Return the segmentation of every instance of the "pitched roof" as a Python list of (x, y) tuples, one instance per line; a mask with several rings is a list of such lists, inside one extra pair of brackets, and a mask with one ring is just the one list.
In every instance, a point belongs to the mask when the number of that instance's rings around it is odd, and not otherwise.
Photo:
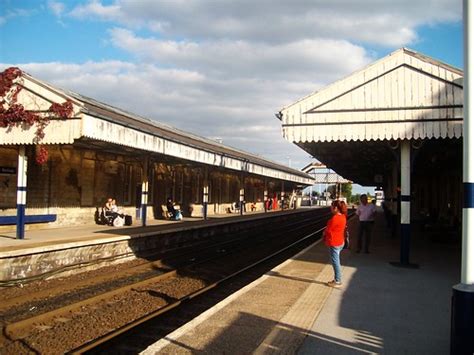
[[(70, 120), (52, 120), (45, 130), (44, 144), (71, 144), (85, 137), (97, 140), (144, 150), (206, 164), (215, 165), (235, 170), (241, 170), (260, 175), (307, 184), (311, 184), (313, 180), (311, 176), (302, 172), (271, 161), (262, 157), (221, 144), (214, 141), (140, 116), (98, 101), (68, 90), (58, 88), (23, 72), (21, 85), (27, 90), (21, 90), (18, 100), (23, 102), (26, 109), (43, 110), (54, 102), (61, 103), (68, 99), (73, 102), (75, 116)], [(12, 129), (0, 128), (0, 144), (34, 144), (34, 129), (24, 129), (19, 126)]]
[(402, 48), (341, 80), (340, 80), (281, 109), (279, 114), (281, 118), (284, 138), (296, 143), (336, 141), (435, 138), (458, 137), (462, 135), (463, 74), (461, 70), (406, 48)]

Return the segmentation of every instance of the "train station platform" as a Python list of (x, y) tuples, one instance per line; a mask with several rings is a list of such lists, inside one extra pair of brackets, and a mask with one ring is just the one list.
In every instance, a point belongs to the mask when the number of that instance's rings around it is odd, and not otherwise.
[(214, 233), (227, 233), (260, 226), (268, 223), (267, 219), (286, 219), (295, 214), (310, 212), (308, 207), (294, 210), (278, 210), (266, 212), (247, 212), (242, 215), (238, 214), (211, 215), (208, 219), (187, 217), (180, 221), (160, 220), (149, 221), (148, 226), (141, 226), (137, 220), (132, 226), (115, 228), (111, 226), (91, 224), (81, 226), (27, 230), (24, 239), (16, 239), (16, 232), (0, 232), (0, 283), (14, 283), (35, 278), (41, 275), (51, 276), (56, 275), (66, 276), (77, 271), (79, 267), (84, 271), (91, 270), (108, 264), (112, 262), (120, 262), (137, 257), (145, 257), (150, 253), (157, 250), (164, 250), (188, 243), (196, 242), (196, 238), (205, 237)]
[[(260, 216), (265, 214), (252, 212), (243, 215), (235, 214), (230, 214), (214, 215), (205, 220), (202, 218), (184, 217), (182, 221), (177, 221), (161, 219), (152, 220), (147, 222), (147, 226), (143, 227), (140, 220), (135, 220), (132, 226), (115, 227), (106, 225), (100, 225), (93, 223), (80, 226), (61, 227), (37, 229), (26, 230), (24, 239), (16, 239), (16, 232), (0, 232), (0, 253), (16, 250), (22, 250), (36, 247), (57, 245), (95, 240), (139, 236), (150, 233), (160, 232), (172, 229), (190, 228), (192, 226), (200, 226), (206, 224), (220, 223), (230, 218), (243, 218), (251, 216)], [(267, 213), (277, 213), (281, 211), (273, 211)]]
[[(399, 243), (397, 239), (392, 239), (380, 213), (373, 230), (373, 240), (370, 254), (358, 254), (351, 251), (342, 251), (343, 283), (341, 288), (330, 288), (325, 283), (333, 278), (333, 271), (328, 262), (328, 252), (323, 243), (318, 242), (279, 266), (143, 351), (142, 354), (187, 354), (191, 353), (264, 354), (274, 353), (295, 354), (359, 354), (370, 353), (399, 354), (448, 354), (450, 344), (450, 319), (452, 286), (458, 283), (460, 271), (460, 244), (452, 242), (432, 240), (427, 233), (413, 227), (410, 260), (420, 268), (405, 268), (393, 266), (390, 262), (399, 260)], [(350, 226), (354, 242), (357, 225), (357, 220), (351, 219)]]

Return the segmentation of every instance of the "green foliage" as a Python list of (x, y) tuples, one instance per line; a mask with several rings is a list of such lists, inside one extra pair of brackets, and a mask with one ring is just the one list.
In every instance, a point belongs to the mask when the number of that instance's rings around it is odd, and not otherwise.
[[(345, 197), (349, 202), (351, 195), (352, 197), (352, 184), (341, 184), (341, 197)], [(331, 194), (331, 198), (334, 199), (337, 197), (336, 194), (336, 185), (329, 185), (327, 189), (327, 191)]]
[(352, 184), (346, 183), (348, 184), (342, 184), (342, 195), (348, 199), (352, 196)]
[(348, 200), (349, 203), (359, 203), (360, 199), (360, 194), (356, 193), (358, 194), (352, 195), (351, 196)]

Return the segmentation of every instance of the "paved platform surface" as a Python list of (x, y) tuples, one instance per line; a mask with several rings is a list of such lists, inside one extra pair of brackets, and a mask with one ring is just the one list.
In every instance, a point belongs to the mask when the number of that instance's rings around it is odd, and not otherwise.
[[(397, 239), (391, 239), (380, 215), (374, 227), (373, 240), (370, 254), (358, 254), (351, 251), (343, 251), (343, 286), (339, 289), (328, 288), (324, 283), (333, 278), (332, 268), (328, 264), (328, 249), (320, 242), (289, 260), (195, 319), (145, 350), (142, 354), (187, 354), (192, 353), (221, 354), (266, 354), (273, 353), (296, 354), (448, 354), (450, 337), (450, 307), (452, 286), (459, 282), (460, 245), (452, 242), (439, 243), (431, 240), (426, 234), (413, 230), (410, 260), (419, 265), (418, 269), (394, 267), (389, 262), (399, 260), (399, 244)], [(354, 238), (357, 228), (357, 220), (352, 220), (351, 229)]]
[[(242, 220), (256, 218), (263, 218), (276, 215), (280, 213), (291, 213), (295, 210), (286, 210), (282, 211), (256, 212), (247, 212), (243, 215), (237, 214), (229, 214), (215, 215), (211, 216), (207, 219), (186, 217), (181, 221), (172, 221), (159, 219), (147, 222), (147, 227), (141, 227), (140, 222), (135, 220), (132, 226), (126, 226), (117, 228), (105, 225), (98, 225), (93, 223), (86, 225), (71, 227), (63, 227), (38, 229), (26, 230), (24, 239), (16, 239), (16, 232), (0, 232), (0, 255), (4, 252), (53, 245), (57, 245), (68, 243), (94, 241), (102, 239), (119, 239), (135, 237), (172, 230), (188, 229), (205, 225), (228, 223), (233, 220)], [(306, 207), (295, 211), (306, 210)]]

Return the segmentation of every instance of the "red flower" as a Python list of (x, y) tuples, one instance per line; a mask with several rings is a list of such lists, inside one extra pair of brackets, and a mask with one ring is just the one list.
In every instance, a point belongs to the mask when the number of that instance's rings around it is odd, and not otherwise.
[[(57, 118), (64, 119), (72, 117), (73, 113), (73, 103), (69, 100), (61, 104), (53, 103), (47, 112), (42, 114), (32, 111), (25, 110), (24, 106), (17, 102), (18, 93), (24, 88), (19, 84), (14, 88), (14, 81), (22, 75), (22, 71), (19, 68), (11, 67), (0, 73), (0, 127), (11, 127), (24, 124), (28, 126), (36, 125), (36, 129), (34, 143), (39, 144), (45, 135), (44, 130), (49, 123), (51, 118)], [(38, 164), (44, 164), (48, 159), (48, 152), (45, 146), (38, 145), (37, 148), (36, 160)], [(9, 96), (7, 102), (7, 94)]]
[(48, 151), (44, 146), (40, 145), (41, 146), (37, 146), (36, 153), (36, 162), (40, 165), (42, 165), (47, 162), (48, 158)]
[(57, 117), (62, 118), (67, 118), (72, 117), (73, 111), (73, 106), (71, 101), (69, 100), (68, 100), (62, 104), (54, 103), (53, 103), (49, 109), (49, 111), (57, 116)]
[(0, 73), (0, 97), (2, 97), (2, 101), (3, 101), (3, 97), (9, 92), (13, 85), (13, 81), (17, 78), (21, 76), (22, 72), (19, 68), (15, 67), (11, 67), (9, 68), (8, 68), (4, 71)]

